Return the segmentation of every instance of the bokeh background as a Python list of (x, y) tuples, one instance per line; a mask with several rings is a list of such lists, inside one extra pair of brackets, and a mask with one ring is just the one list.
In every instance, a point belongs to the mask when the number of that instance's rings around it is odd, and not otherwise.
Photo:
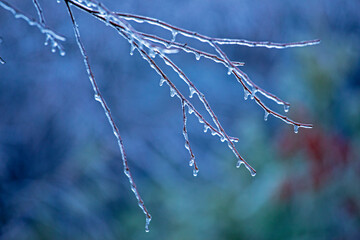
[[(132, 172), (140, 192), (153, 218), (149, 234), (144, 231), (145, 217), (139, 208), (125, 176), (115, 138), (100, 105), (95, 101), (64, 3), (42, 0), (42, 5), (48, 25), (68, 39), (64, 44), (66, 56), (51, 53), (49, 46), (44, 46), (45, 36), (22, 20), (17, 19), (0, 7), (0, 55), (6, 62), (0, 69), (0, 239), (276, 239), (360, 239), (360, 26), (360, 1), (350, 0), (286, 1), (204, 0), (102, 1), (112, 10), (139, 14), (157, 18), (182, 27), (212, 36), (281, 42), (321, 39), (320, 45), (303, 48), (281, 50), (235, 46), (227, 46), (223, 48), (231, 59), (245, 62), (243, 69), (257, 84), (293, 104), (288, 115), (295, 120), (314, 124), (313, 130), (302, 129), (295, 135), (292, 127), (271, 116), (267, 122), (263, 121), (264, 113), (252, 100), (244, 101), (242, 88), (222, 65), (203, 59), (196, 61), (194, 55), (181, 52), (171, 57), (175, 61), (206, 96), (228, 133), (240, 139), (237, 147), (242, 156), (259, 172), (253, 178), (244, 167), (235, 169), (236, 159), (225, 143), (207, 133), (192, 114), (188, 120), (189, 137), (200, 168), (199, 176), (193, 177), (182, 133), (182, 114), (179, 99), (170, 98), (168, 86), (159, 87), (159, 77), (137, 53), (130, 57), (130, 45), (113, 30), (84, 13), (74, 10), (95, 75), (123, 137)], [(36, 12), (30, 0), (8, 0), (15, 6), (36, 19)], [(135, 28), (170, 38), (170, 33), (148, 25), (133, 24)], [(188, 90), (178, 77), (165, 67), (169, 75), (184, 93), (188, 94)], [(283, 112), (282, 107), (266, 101), (275, 111)], [(195, 46), (209, 48), (193, 41), (188, 41)], [(193, 99), (195, 105), (200, 106), (197, 100)]]

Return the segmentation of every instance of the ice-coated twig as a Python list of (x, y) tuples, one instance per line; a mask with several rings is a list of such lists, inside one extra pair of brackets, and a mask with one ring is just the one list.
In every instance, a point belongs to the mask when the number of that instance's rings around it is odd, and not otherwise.
[[(183, 44), (179, 43), (175, 41), (171, 41), (157, 36), (141, 32), (137, 32), (138, 34), (142, 36), (146, 39), (155, 42), (162, 44), (165, 46), (170, 47), (178, 48), (188, 53), (193, 53), (198, 61), (202, 56), (211, 60), (217, 63), (222, 63), (226, 65), (226, 64), (223, 59), (220, 58), (216, 55), (203, 51), (197, 49), (189, 46), (187, 43)], [(246, 64), (243, 62), (232, 61), (232, 63), (236, 66), (243, 66)]]
[(251, 41), (243, 39), (236, 39), (216, 38), (212, 38), (213, 42), (223, 45), (227, 44), (236, 45), (240, 45), (250, 47), (259, 47), (272, 48), (281, 49), (295, 47), (304, 47), (318, 44), (321, 43), (319, 39), (305, 41), (286, 43), (276, 43), (268, 41)]
[(213, 38), (205, 35), (200, 34), (196, 32), (184, 29), (154, 18), (132, 14), (126, 13), (119, 13), (118, 11), (117, 15), (122, 17), (127, 20), (131, 20), (140, 23), (146, 22), (147, 23), (161, 27), (170, 31), (175, 31), (184, 35), (185, 36), (193, 38), (197, 38), (202, 41), (212, 41), (219, 44), (232, 44), (241, 45), (251, 47), (257, 47), (276, 48), (280, 49), (284, 48), (295, 47), (302, 47), (314, 45), (321, 43), (319, 39), (305, 41), (285, 43), (275, 43), (268, 41), (259, 42), (255, 41), (252, 41), (241, 39)]
[(45, 20), (42, 9), (38, 1), (39, 0), (33, 0), (33, 3), (36, 9), (37, 13), (38, 14), (40, 23), (44, 26), (45, 26)]
[(196, 162), (194, 154), (190, 145), (189, 139), (186, 126), (187, 120), (185, 107), (186, 105), (184, 101), (181, 101), (182, 112), (183, 116), (183, 134), (185, 141), (185, 147), (188, 151), (190, 156), (189, 166), (192, 166), (193, 168), (193, 176), (197, 176), (199, 169)]
[(149, 224), (151, 220), (151, 216), (146, 207), (138, 191), (135, 183), (132, 176), (128, 163), (122, 138), (121, 138), (119, 130), (113, 119), (111, 112), (104, 99), (98, 87), (93, 73), (91, 69), (89, 61), (83, 44), (80, 37), (80, 33), (76, 22), (71, 9), (69, 5), (68, 1), (66, 1), (66, 5), (72, 22), (75, 35), (78, 46), (83, 57), (84, 63), (91, 83), (95, 94), (95, 100), (99, 102), (104, 110), (107, 118), (112, 128), (114, 134), (117, 140), (119, 148), (121, 153), (124, 170), (124, 172), (129, 181), (132, 190), (134, 194), (138, 201), (138, 204), (146, 216), (146, 220), (145, 231), (149, 232)]
[[(313, 126), (314, 125), (310, 124), (299, 123), (292, 120), (287, 117), (280, 114), (274, 111), (269, 108), (255, 95), (258, 90), (254, 88), (254, 89), (250, 90), (246, 85), (243, 80), (244, 79), (248, 76), (238, 69), (238, 68), (234, 66), (223, 51), (214, 43), (212, 43), (214, 47), (227, 63), (233, 67), (232, 72), (236, 77), (236, 78), (242, 85), (245, 91), (245, 97), (248, 93), (251, 97), (251, 99), (254, 99), (258, 105), (262, 107), (266, 112), (267, 113), (272, 115), (284, 121), (285, 123), (290, 124), (294, 126), (294, 132), (296, 133), (298, 132), (298, 128), (312, 128)], [(285, 107), (285, 111), (287, 111), (286, 109)]]
[[(61, 56), (65, 56), (65, 52), (62, 46), (59, 42), (60, 41), (66, 41), (65, 37), (61, 36), (61, 35), (56, 33), (45, 25), (40, 18), (40, 23), (33, 19), (27, 16), (19, 10), (14, 7), (5, 1), (4, 0), (0, 0), (0, 6), (6, 10), (7, 10), (13, 14), (15, 18), (20, 18), (26, 21), (30, 26), (34, 26), (38, 28), (42, 33), (46, 35), (46, 38), (45, 45), (47, 45), (49, 40), (51, 42), (52, 52), (56, 52), (56, 48), (58, 49)], [(42, 11), (39, 4), (35, 4), (35, 6), (38, 12), (42, 13)]]
[[(222, 142), (227, 141), (228, 143), (229, 148), (233, 151), (238, 160), (239, 161), (244, 164), (253, 176), (257, 173), (256, 172), (240, 155), (237, 151), (235, 146), (221, 125), (217, 117), (211, 108), (203, 93), (201, 93), (185, 74), (182, 70), (167, 57), (163, 55), (163, 54), (159, 52), (160, 57), (164, 59), (165, 63), (173, 68), (174, 71), (178, 74), (181, 79), (183, 79), (188, 86), (190, 91), (190, 96), (191, 98), (193, 94), (196, 94), (201, 102), (202, 102), (205, 108), (211, 117), (217, 128), (220, 134), (218, 135), (220, 138)], [(203, 132), (207, 131), (206, 125)], [(216, 135), (216, 133), (212, 131), (212, 135)]]
[[(306, 41), (287, 43), (258, 42), (238, 39), (212, 38), (198, 33), (174, 26), (170, 24), (160, 20), (148, 17), (125, 13), (117, 13), (117, 15), (122, 17), (127, 20), (131, 20), (136, 22), (141, 23), (145, 22), (149, 24), (155, 25), (168, 30), (172, 32), (173, 34), (176, 33), (182, 34), (183, 36), (191, 38), (196, 39), (202, 42), (206, 42), (212, 45), (213, 43), (224, 44), (234, 44), (255, 47), (259, 47), (276, 48), (280, 49), (292, 47), (302, 47), (314, 45), (321, 43), (319, 39)], [(247, 76), (246, 82), (259, 93), (272, 100), (279, 104), (284, 106), (284, 109), (289, 109), (290, 104), (282, 100), (273, 94), (270, 93), (261, 88), (254, 83)], [(228, 72), (229, 74), (233, 71), (231, 65), (228, 65), (229, 70)]]

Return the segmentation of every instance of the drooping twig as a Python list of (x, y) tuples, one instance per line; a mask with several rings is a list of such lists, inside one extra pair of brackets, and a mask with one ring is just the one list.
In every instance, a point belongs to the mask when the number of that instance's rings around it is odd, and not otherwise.
[(76, 22), (70, 7), (66, 0), (66, 3), (70, 17), (72, 21), (75, 35), (78, 46), (83, 57), (84, 63), (91, 83), (95, 94), (95, 100), (99, 102), (104, 110), (110, 125), (111, 125), (114, 134), (117, 140), (118, 144), (122, 157), (124, 172), (128, 179), (132, 190), (137, 198), (139, 207), (141, 208), (146, 216), (146, 221), (145, 230), (149, 231), (148, 227), (151, 220), (151, 216), (148, 211), (138, 191), (135, 183), (132, 176), (128, 163), (122, 138), (121, 138), (119, 130), (113, 119), (111, 112), (104, 99), (98, 87), (93, 73), (91, 69), (87, 55), (83, 44), (80, 37), (80, 33)]

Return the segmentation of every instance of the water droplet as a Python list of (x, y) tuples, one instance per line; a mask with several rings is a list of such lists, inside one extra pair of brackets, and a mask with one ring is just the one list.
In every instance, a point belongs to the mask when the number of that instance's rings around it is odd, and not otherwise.
[(249, 95), (251, 94), (245, 89), (244, 90), (244, 100), (247, 100)]
[(233, 69), (234, 68), (230, 67), (229, 66), (227, 74), (230, 75), (232, 73)]
[(193, 171), (193, 176), (196, 177), (199, 171), (199, 169), (194, 168)]
[(288, 112), (290, 107), (290, 105), (284, 105), (284, 112)]
[(298, 125), (294, 125), (294, 133), (298, 133), (299, 127)]
[(265, 121), (267, 121), (268, 120), (269, 112), (265, 111), (264, 120)]

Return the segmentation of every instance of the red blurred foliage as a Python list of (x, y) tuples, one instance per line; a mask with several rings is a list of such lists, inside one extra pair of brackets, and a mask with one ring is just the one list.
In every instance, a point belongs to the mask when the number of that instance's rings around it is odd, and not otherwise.
[(346, 138), (336, 133), (324, 131), (320, 126), (313, 129), (301, 131), (295, 136), (294, 133), (287, 131), (281, 135), (277, 145), (280, 155), (285, 159), (289, 159), (298, 154), (304, 154), (304, 160), (308, 166), (309, 169), (308, 174), (300, 176), (295, 174), (288, 178), (283, 184), (280, 190), (280, 197), (286, 199), (292, 196), (296, 192), (310, 188), (316, 190), (320, 188), (330, 181), (331, 181), (334, 174), (344, 168), (349, 162), (349, 157), (352, 151), (350, 143)]

